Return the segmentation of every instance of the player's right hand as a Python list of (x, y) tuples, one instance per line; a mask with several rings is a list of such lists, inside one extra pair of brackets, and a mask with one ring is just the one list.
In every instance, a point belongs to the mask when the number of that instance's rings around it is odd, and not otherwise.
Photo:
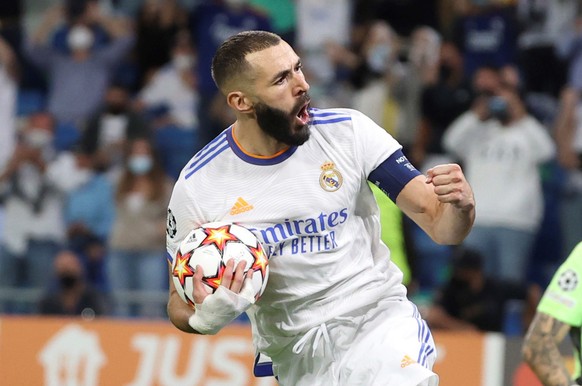
[[(246, 261), (239, 261), (235, 268), (235, 261), (231, 258), (227, 263), (221, 281), (220, 285), (239, 295), (243, 287), (246, 278), (251, 279), (253, 271), (251, 268), (245, 276)], [(193, 298), (196, 304), (202, 304), (205, 298), (210, 295), (207, 291), (202, 280), (204, 273), (201, 266), (197, 266), (195, 274), (193, 278), (194, 288)]]

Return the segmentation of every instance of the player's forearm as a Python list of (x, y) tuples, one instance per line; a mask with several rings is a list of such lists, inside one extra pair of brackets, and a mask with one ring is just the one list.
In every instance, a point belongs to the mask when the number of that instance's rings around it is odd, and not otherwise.
[(188, 306), (175, 294), (174, 296), (171, 295), (168, 302), (167, 309), (168, 315), (170, 320), (175, 327), (184, 332), (191, 333), (197, 333), (188, 323), (190, 317), (194, 311)]
[(462, 209), (450, 204), (442, 204), (441, 214), (437, 219), (433, 231), (433, 238), (437, 243), (447, 245), (456, 245), (461, 243), (469, 233), (472, 227), (475, 217), (475, 211), (474, 206), (467, 207)]
[(558, 344), (563, 340), (570, 327), (566, 324), (559, 321), (544, 313), (537, 313), (526, 336), (522, 352), (524, 359), (540, 380), (546, 386), (569, 386), (575, 384), (567, 370), (562, 356), (558, 348)]
[(544, 386), (569, 386), (574, 384), (566, 368), (563, 363), (563, 360), (559, 351), (550, 341), (550, 338), (538, 342), (543, 346), (537, 347), (530, 347), (526, 345), (524, 348), (524, 359), (542, 383)]

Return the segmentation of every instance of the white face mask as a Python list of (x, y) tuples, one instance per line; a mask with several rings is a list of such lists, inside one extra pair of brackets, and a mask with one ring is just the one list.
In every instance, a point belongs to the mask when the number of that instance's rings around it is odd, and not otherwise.
[(391, 46), (385, 43), (380, 43), (373, 46), (370, 50), (367, 55), (367, 61), (369, 68), (378, 73), (383, 73), (388, 69), (391, 52)]
[(70, 29), (67, 37), (69, 48), (72, 50), (83, 50), (87, 49), (91, 47), (93, 43), (93, 33), (88, 27), (78, 25)]
[(38, 149), (44, 148), (52, 142), (52, 135), (47, 130), (38, 128), (32, 128), (26, 133), (25, 137), (25, 141), (28, 146)]
[(153, 165), (153, 160), (150, 156), (146, 155), (136, 155), (130, 157), (128, 163), (129, 170), (133, 173), (137, 175), (143, 175), (148, 173), (152, 169)]

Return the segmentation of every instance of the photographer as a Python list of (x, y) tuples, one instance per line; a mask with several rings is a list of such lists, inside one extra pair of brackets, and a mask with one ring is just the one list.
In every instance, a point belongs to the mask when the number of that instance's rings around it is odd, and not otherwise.
[(492, 92), (479, 94), (471, 108), (454, 121), (444, 134), (443, 147), (463, 163), (469, 180), (472, 184), (478, 205), (473, 230), (464, 242), (466, 246), (476, 250), (484, 256), (486, 273), (498, 275), (501, 279), (524, 283), (529, 258), (535, 237), (541, 222), (544, 209), (543, 194), (538, 167), (555, 155), (555, 145), (546, 128), (527, 112), (517, 88), (501, 83)]

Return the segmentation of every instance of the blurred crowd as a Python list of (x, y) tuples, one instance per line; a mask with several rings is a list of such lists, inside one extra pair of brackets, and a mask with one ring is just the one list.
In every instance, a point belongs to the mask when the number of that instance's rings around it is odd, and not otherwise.
[[(0, 277), (0, 313), (102, 314), (119, 316), (164, 317), (164, 302), (147, 303), (148, 296), (168, 291), (165, 250), (166, 207), (174, 180), (190, 157), (234, 120), (210, 77), (211, 58), (218, 45), (227, 37), (242, 30), (261, 29), (278, 33), (294, 46), (303, 62), (314, 107), (351, 107), (362, 111), (392, 134), (403, 146), (412, 163), (423, 172), (443, 161), (461, 163), (476, 195), (477, 215), (474, 229), (461, 247), (437, 245), (388, 203), (380, 205), (393, 239), (387, 240), (406, 275), (410, 296), (416, 298), (434, 327), (502, 331), (510, 309), (531, 310), (554, 271), (582, 235), (582, 0), (59, 0), (40, 2), (29, 0), (0, 3)], [(24, 303), (15, 296), (22, 289), (32, 289), (35, 296)]]

